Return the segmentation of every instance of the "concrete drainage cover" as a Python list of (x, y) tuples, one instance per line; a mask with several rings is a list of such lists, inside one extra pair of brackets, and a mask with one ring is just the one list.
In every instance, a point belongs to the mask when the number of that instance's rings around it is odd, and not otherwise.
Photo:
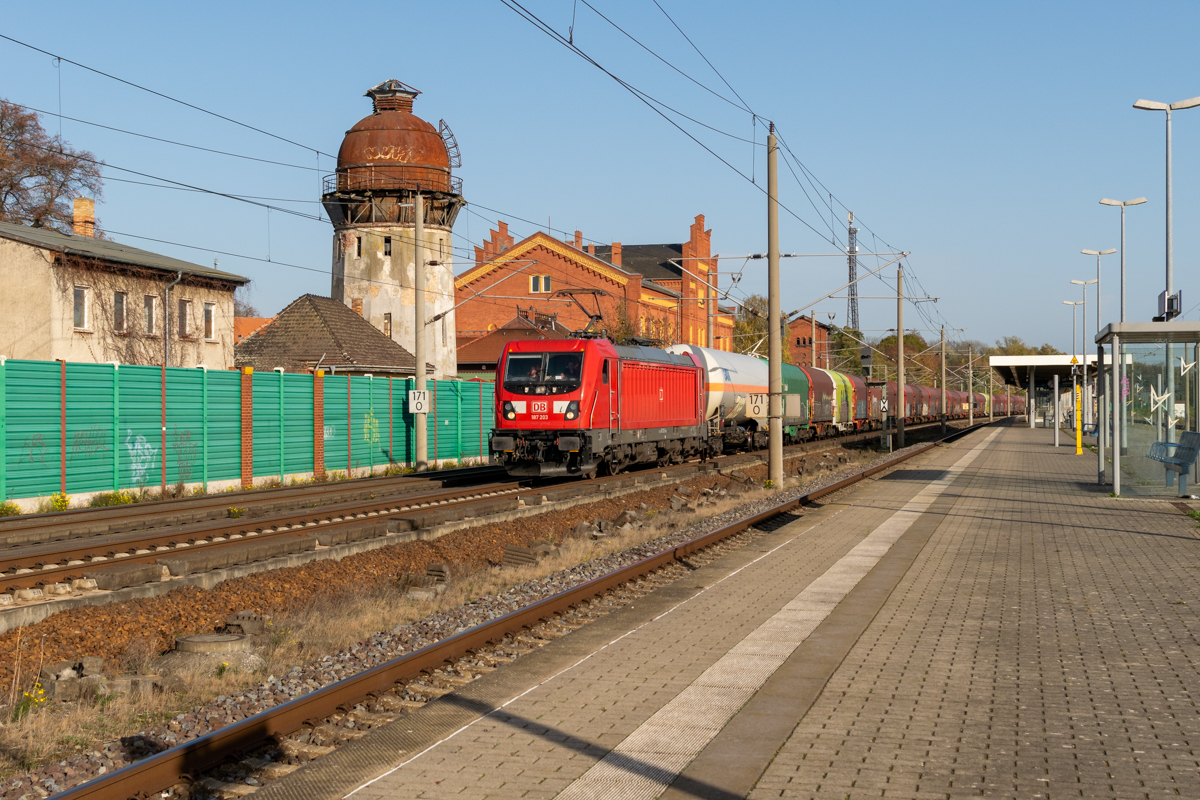
[(181, 637), (176, 640), (176, 651), (205, 654), (213, 654), (232, 653), (249, 651), (251, 647), (250, 637), (242, 634), (201, 634)]

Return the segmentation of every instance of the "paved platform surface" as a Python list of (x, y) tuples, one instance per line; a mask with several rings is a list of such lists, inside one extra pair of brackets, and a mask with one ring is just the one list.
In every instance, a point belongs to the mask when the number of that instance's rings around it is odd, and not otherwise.
[(1200, 797), (1200, 718), (1190, 690), (1198, 685), (1200, 543), (1194, 521), (1161, 500), (1111, 499), (1095, 485), (1095, 454), (1049, 447), (1053, 431), (1016, 426), (985, 430), (907, 463), (904, 467), (788, 524), (653, 594), (450, 695), (262, 790), (265, 798), (382, 798), (787, 797)]

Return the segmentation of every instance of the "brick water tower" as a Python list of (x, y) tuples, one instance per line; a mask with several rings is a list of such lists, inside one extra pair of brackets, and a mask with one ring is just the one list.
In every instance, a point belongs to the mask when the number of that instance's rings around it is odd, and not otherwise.
[(412, 113), (414, 99), (420, 92), (396, 80), (387, 80), (366, 92), (373, 102), (373, 112), (348, 130), (339, 150), (336, 173), (325, 177), (322, 201), (335, 228), (331, 296), (345, 303), (410, 352), (415, 352), (414, 286), (415, 252), (414, 200), (418, 191), (424, 199), (424, 237), (426, 279), (425, 306), (427, 319), (437, 319), (426, 330), (426, 361), (434, 365), (436, 377), (453, 377), (457, 373), (454, 306), (455, 293), (451, 230), (462, 205), (461, 179), (452, 176), (451, 169), (460, 165), (457, 143), (443, 120), (438, 129)]

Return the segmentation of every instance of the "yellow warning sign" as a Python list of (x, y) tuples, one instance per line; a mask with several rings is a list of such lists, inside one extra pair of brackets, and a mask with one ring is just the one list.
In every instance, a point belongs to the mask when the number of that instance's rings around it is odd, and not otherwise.
[(1077, 357), (1073, 356), (1070, 362), (1070, 364), (1074, 365), (1078, 365), (1079, 363)]

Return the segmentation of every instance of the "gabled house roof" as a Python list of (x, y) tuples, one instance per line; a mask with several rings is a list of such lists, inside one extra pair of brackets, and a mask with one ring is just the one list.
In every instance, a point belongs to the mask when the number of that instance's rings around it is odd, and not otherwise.
[[(268, 372), (280, 366), (287, 372), (308, 372), (318, 367), (334, 372), (368, 372), (387, 375), (414, 375), (415, 357), (344, 304), (330, 298), (307, 294), (294, 301), (267, 324), (238, 343), (235, 352), (235, 365)], [(427, 374), (434, 369), (427, 365)]]
[(457, 358), (460, 368), (465, 364), (496, 364), (507, 343), (511, 341), (546, 339), (564, 339), (571, 331), (556, 320), (548, 326), (539, 326), (524, 316), (519, 315), (497, 329), (461, 345), (458, 349)]
[(109, 240), (94, 238), (90, 236), (64, 234), (47, 228), (36, 228), (26, 225), (0, 222), (0, 238), (6, 239), (65, 254), (94, 258), (106, 261), (174, 273), (182, 272), (192, 275), (226, 281), (240, 285), (248, 283), (248, 278), (212, 268), (184, 261)]

